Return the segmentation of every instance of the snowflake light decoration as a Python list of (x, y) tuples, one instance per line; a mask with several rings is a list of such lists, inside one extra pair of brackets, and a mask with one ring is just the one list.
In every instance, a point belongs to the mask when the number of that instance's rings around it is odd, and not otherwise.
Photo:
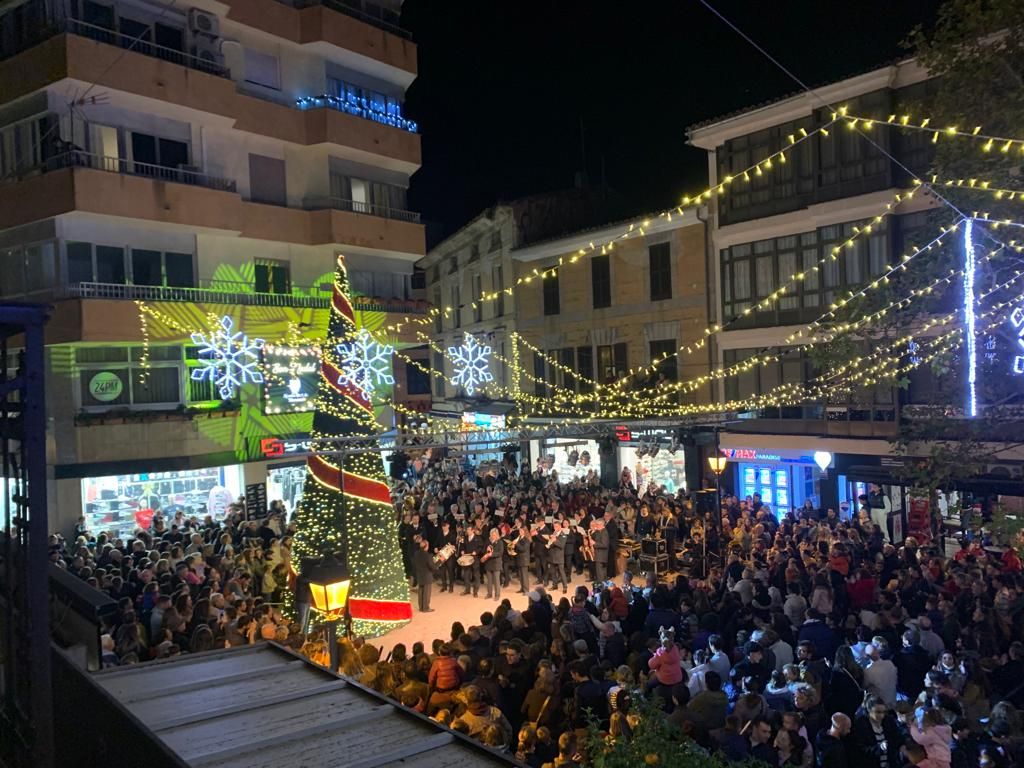
[(488, 357), (491, 353), (491, 347), (482, 345), (469, 333), (465, 333), (463, 346), (457, 347), (448, 347), (448, 353), (455, 364), (455, 375), (452, 380), (454, 386), (464, 386), (467, 394), (472, 397), (478, 385), (493, 381), (493, 376), (490, 372)]
[(377, 387), (384, 384), (393, 385), (394, 379), (390, 372), (391, 359), (394, 349), (392, 345), (381, 344), (375, 341), (371, 335), (365, 328), (361, 328), (352, 340), (338, 345), (337, 350), (341, 358), (339, 384), (356, 386), (369, 398)]
[(191, 334), (192, 342), (199, 346), (199, 361), (202, 366), (192, 369), (191, 380), (207, 380), (216, 385), (223, 400), (232, 398), (240, 386), (248, 382), (261, 383), (265, 380), (259, 368), (259, 351), (264, 347), (264, 340), (258, 338), (250, 339), (247, 334), (234, 330), (234, 320), (226, 315), (219, 322), (219, 329), (208, 335), (196, 332)]

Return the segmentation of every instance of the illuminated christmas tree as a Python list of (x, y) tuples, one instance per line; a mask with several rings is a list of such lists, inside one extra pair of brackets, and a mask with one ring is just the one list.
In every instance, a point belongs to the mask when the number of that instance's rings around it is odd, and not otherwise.
[[(373, 637), (411, 620), (412, 610), (398, 541), (398, 528), (379, 450), (336, 457), (313, 455), (308, 459), (303, 495), (297, 514), (291, 561), (296, 570), (308, 559), (341, 554), (351, 577), (349, 603), (353, 632)], [(328, 451), (338, 446), (317, 442), (317, 438), (375, 436), (381, 432), (373, 413), (371, 398), (375, 385), (389, 380), (391, 375), (380, 367), (380, 360), (390, 356), (391, 349), (375, 343), (367, 333), (356, 328), (348, 292), (349, 286), (343, 257), (338, 257), (334, 281), (331, 314), (321, 362), (321, 374), (312, 427), (313, 451)]]

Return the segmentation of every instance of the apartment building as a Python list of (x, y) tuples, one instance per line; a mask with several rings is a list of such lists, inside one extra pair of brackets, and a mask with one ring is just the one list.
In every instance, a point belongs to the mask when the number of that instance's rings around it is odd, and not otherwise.
[[(438, 309), (430, 324), (419, 327), (418, 340), (429, 340), (433, 388), (432, 411), (435, 417), (467, 425), (490, 427), (491, 436), (504, 436), (508, 418), (515, 408), (514, 395), (521, 383), (511, 370), (516, 356), (514, 341), (517, 325), (517, 266), (514, 260), (515, 249), (605, 218), (609, 203), (607, 190), (579, 187), (528, 196), (489, 207), (435, 247), (416, 265), (424, 274), (428, 303)], [(491, 351), (488, 359), (492, 385), (469, 392), (466, 387), (453, 382), (455, 372), (449, 349), (464, 345), (467, 333)], [(500, 451), (479, 451), (479, 459), (501, 458)], [(479, 431), (473, 438), (487, 438)]]
[[(829, 135), (815, 131), (832, 120), (832, 110), (821, 105), (847, 105), (850, 114), (887, 119), (890, 114), (905, 114), (908, 105), (925, 103), (936, 82), (913, 60), (906, 60), (801, 94), (690, 128), (689, 143), (707, 151), (710, 185), (715, 186), (781, 150), (787, 150), (787, 163), (750, 176), (750, 184), (731, 184), (728, 193), (711, 201), (712, 246), (716, 264), (708, 284), (713, 293), (714, 321), (727, 328), (713, 337), (716, 364), (728, 366), (769, 350), (792, 349), (791, 335), (827, 312), (833, 302), (872, 282), (915, 246), (924, 246), (937, 232), (928, 219), (929, 199), (922, 194), (900, 204), (880, 223), (873, 221), (899, 193), (914, 186), (906, 168), (919, 175), (927, 172), (933, 149), (930, 135), (881, 125), (868, 141), (857, 132), (838, 125)], [(879, 485), (893, 510), (889, 533), (900, 536), (909, 499), (897, 476), (904, 460), (893, 448), (909, 406), (922, 402), (931, 377), (924, 369), (911, 375), (909, 389), (884, 384), (859, 390), (854, 398), (754, 411), (720, 431), (720, 447), (730, 462), (726, 485), (742, 497), (757, 493), (776, 510), (800, 507), (808, 498), (815, 504), (837, 508), (844, 501), (856, 512), (858, 496)], [(777, 362), (757, 366), (722, 381), (716, 395), (727, 402), (766, 393), (783, 383), (807, 382), (818, 373), (808, 352), (790, 352)], [(872, 227), (834, 260), (827, 258), (833, 249), (871, 222)], [(807, 275), (777, 300), (760, 304), (796, 274)], [(793, 147), (793, 137), (809, 136)]]
[[(140, 0), (29, 0), (0, 8), (0, 298), (55, 304), (47, 335), (51, 525), (66, 532), (82, 514), (91, 528), (129, 533), (147, 509), (219, 515), (227, 502), (247, 492), (254, 507), (278, 497), (294, 505), (301, 491), (303, 439), (309, 432), (318, 375), (318, 344), (326, 328), (336, 255), (346, 256), (359, 322), (396, 348), (413, 346), (408, 337), (383, 338), (384, 325), (427, 309), (413, 263), (425, 254), (424, 229), (405, 201), (410, 177), (421, 166), (419, 127), (403, 113), (403, 95), (417, 75), (417, 48), (397, 25), (399, 1), (197, 0), (186, 5)], [(227, 389), (196, 373), (204, 366), (203, 342), (224, 329), (249, 338), (257, 363)], [(396, 356), (394, 394), (400, 413), (381, 409), (383, 427), (396, 427), (403, 414), (429, 408), (428, 378)]]
[[(522, 341), (520, 359), (522, 391), (544, 402), (557, 391), (590, 394), (596, 384), (608, 384), (624, 378), (630, 370), (656, 366), (646, 376), (634, 378), (632, 386), (650, 391), (658, 387), (658, 381), (691, 382), (709, 371), (707, 349), (676, 355), (680, 348), (701, 340), (708, 322), (706, 282), (706, 209), (693, 209), (670, 218), (652, 215), (642, 234), (620, 239), (629, 223), (606, 224), (516, 249), (512, 254), (518, 279), (544, 274), (516, 290), (516, 324)], [(633, 427), (608, 425), (617, 437), (616, 450), (602, 454), (598, 440), (568, 445), (562, 439), (531, 447), (531, 455), (544, 457), (565, 477), (599, 465), (607, 480), (617, 482), (619, 471), (628, 467), (639, 482), (655, 482), (672, 490), (700, 483), (702, 477), (696, 452), (664, 449), (680, 435), (670, 428), (636, 429), (636, 418), (625, 418)], [(668, 403), (691, 404), (710, 402), (710, 388), (705, 385), (681, 390)], [(663, 441), (662, 449), (652, 457), (636, 452), (642, 441), (657, 437)], [(614, 247), (590, 250), (591, 244), (614, 243)], [(557, 411), (545, 415), (557, 421)]]

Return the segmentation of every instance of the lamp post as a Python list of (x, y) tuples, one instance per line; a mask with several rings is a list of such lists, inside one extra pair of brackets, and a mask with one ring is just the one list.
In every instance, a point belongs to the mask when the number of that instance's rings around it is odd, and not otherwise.
[[(708, 463), (710, 468), (715, 475), (716, 479), (716, 501), (717, 509), (713, 513), (713, 521), (718, 520), (717, 524), (719, 536), (718, 545), (720, 548), (721, 544), (722, 519), (721, 518), (722, 513), (721, 502), (721, 476), (727, 465), (729, 459), (717, 453), (708, 457)], [(707, 537), (705, 532), (705, 543)]]
[(313, 606), (325, 616), (327, 640), (332, 671), (337, 672), (339, 663), (336, 633), (336, 623), (347, 615), (348, 597), (351, 581), (346, 567), (331, 557), (312, 569), (309, 575), (309, 585)]

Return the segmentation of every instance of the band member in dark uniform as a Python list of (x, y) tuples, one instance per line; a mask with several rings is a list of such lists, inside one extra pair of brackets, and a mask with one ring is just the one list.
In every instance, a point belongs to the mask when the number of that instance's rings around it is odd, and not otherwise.
[[(456, 546), (458, 537), (456, 532), (449, 520), (445, 519), (436, 530), (433, 545), (433, 549), (435, 553), (446, 545)], [(452, 555), (440, 565), (439, 570), (442, 592), (447, 591), (454, 592), (456, 576), (456, 556)]]
[(537, 566), (537, 580), (543, 584), (547, 584), (547, 579), (548, 563), (550, 559), (550, 553), (546, 545), (546, 532), (544, 524), (536, 524), (532, 541), (533, 553)]
[(604, 582), (607, 577), (607, 565), (609, 554), (609, 536), (608, 532), (605, 528), (604, 520), (600, 517), (591, 524), (590, 535), (593, 542), (595, 559), (594, 566), (594, 576), (596, 582)]
[(549, 557), (548, 572), (553, 588), (561, 582), (563, 593), (567, 593), (567, 581), (563, 571), (563, 566), (565, 555), (565, 544), (567, 536), (564, 530), (560, 529), (548, 536)]
[(413, 554), (413, 569), (417, 585), (419, 608), (420, 612), (432, 612), (430, 601), (434, 575), (439, 569), (430, 550), (429, 541), (425, 538), (421, 538), (416, 541), (417, 548)]
[(478, 536), (474, 525), (470, 524), (467, 528), (462, 547), (462, 555), (473, 555), (472, 563), (463, 567), (463, 579), (465, 587), (461, 594), (466, 595), (472, 591), (474, 598), (478, 596), (480, 581), (480, 559), (486, 548), (485, 543)]
[(484, 569), (488, 599), (500, 599), (502, 566), (504, 558), (504, 543), (497, 528), (491, 528), (488, 545), (481, 559)]
[(516, 566), (520, 582), (520, 594), (524, 594), (528, 593), (530, 554), (533, 538), (526, 523), (520, 522), (517, 533), (518, 538), (515, 540)]
[(617, 575), (617, 568), (616, 559), (619, 541), (621, 537), (621, 533), (618, 524), (615, 519), (614, 513), (608, 512), (604, 516), (605, 524), (605, 528), (608, 534), (609, 542), (609, 549), (607, 563), (607, 574), (608, 578), (615, 578)]

